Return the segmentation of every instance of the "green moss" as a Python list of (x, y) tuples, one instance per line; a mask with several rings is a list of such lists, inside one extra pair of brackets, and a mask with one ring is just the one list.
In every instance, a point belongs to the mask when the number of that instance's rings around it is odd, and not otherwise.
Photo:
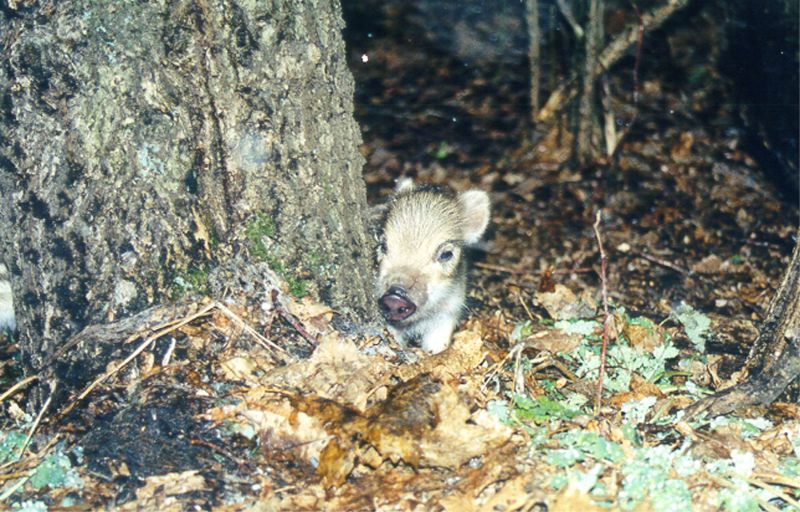
[[(257, 261), (264, 262), (277, 274), (285, 280), (291, 294), (297, 298), (301, 298), (308, 294), (308, 281), (296, 277), (290, 274), (281, 260), (276, 253), (276, 249), (269, 245), (269, 240), (275, 236), (277, 228), (271, 217), (264, 213), (256, 213), (245, 225), (244, 235), (251, 257)], [(304, 265), (317, 270), (322, 262), (322, 258), (318, 253), (310, 252), (303, 256)]]
[[(245, 227), (245, 236), (251, 256), (260, 261), (265, 261), (273, 265), (268, 259), (272, 256), (270, 250), (265, 240), (274, 236), (276, 231), (276, 227), (273, 220), (266, 213), (257, 213), (248, 221)], [(279, 270), (273, 269), (277, 272)]]
[(197, 294), (207, 294), (209, 290), (208, 279), (208, 273), (207, 269), (204, 265), (203, 267), (191, 267), (177, 272), (172, 279), (171, 292), (172, 299), (178, 299), (190, 293)]
[(211, 229), (209, 236), (209, 245), (211, 250), (214, 251), (219, 248), (220, 242), (220, 237), (215, 229)]
[(266, 257), (263, 259), (273, 271), (280, 275), (284, 275), (285, 269), (283, 263), (275, 256), (268, 253)]
[(307, 285), (307, 281), (295, 277), (289, 276), (286, 279), (289, 291), (291, 295), (299, 299), (307, 295), (308, 294)]

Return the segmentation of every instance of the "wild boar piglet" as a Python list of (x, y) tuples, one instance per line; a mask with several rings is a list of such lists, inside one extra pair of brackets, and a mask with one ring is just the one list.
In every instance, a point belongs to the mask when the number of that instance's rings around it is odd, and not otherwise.
[(467, 269), (464, 249), (478, 242), (486, 229), (490, 215), (490, 201), (485, 191), (470, 190), (457, 194), (443, 188), (423, 186), (415, 187), (411, 179), (402, 179), (398, 183), (396, 190), (387, 207), (379, 252), (378, 305), (391, 333), (403, 344), (419, 339), (423, 350), (433, 353), (441, 352), (449, 346), (452, 334), (464, 311)]

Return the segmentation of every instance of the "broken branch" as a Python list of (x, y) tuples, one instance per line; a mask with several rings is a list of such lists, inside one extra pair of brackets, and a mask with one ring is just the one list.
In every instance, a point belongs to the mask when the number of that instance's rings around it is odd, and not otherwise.
[[(630, 47), (640, 39), (645, 31), (652, 31), (658, 28), (676, 12), (689, 4), (690, 0), (669, 0), (666, 4), (656, 8), (642, 15), (640, 19), (629, 26), (618, 36), (602, 50), (597, 58), (595, 76), (601, 72), (607, 70), (623, 57)], [(544, 122), (549, 120), (561, 110), (562, 106), (574, 97), (576, 93), (575, 88), (571, 87), (572, 83), (567, 82), (553, 90), (545, 104), (537, 116), (537, 122)]]
[(601, 269), (600, 274), (601, 288), (604, 316), (602, 343), (599, 372), (595, 401), (594, 410), (596, 416), (599, 412), (602, 396), (608, 340), (609, 336), (610, 316), (608, 309), (608, 298), (606, 272), (607, 258), (603, 246), (599, 228), (602, 210), (598, 210), (596, 214), (596, 219), (593, 228), (596, 237), (601, 259)]

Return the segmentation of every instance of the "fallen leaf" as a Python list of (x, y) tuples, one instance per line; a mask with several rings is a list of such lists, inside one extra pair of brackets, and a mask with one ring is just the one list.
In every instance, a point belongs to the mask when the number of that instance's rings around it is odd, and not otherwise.
[(662, 328), (656, 325), (649, 326), (637, 324), (632, 324), (628, 322), (622, 322), (622, 332), (633, 347), (641, 347), (645, 352), (650, 353), (655, 349), (663, 344), (664, 337)]
[(313, 301), (308, 296), (299, 301), (283, 299), (286, 301), (286, 309), (299, 320), (302, 325), (313, 335), (321, 334), (325, 334), (331, 331), (330, 322), (333, 316), (334, 311), (329, 307), (323, 304)]
[(278, 456), (282, 459), (292, 459), (295, 463), (300, 462), (313, 466), (313, 461), (319, 461), (321, 452), (329, 441), (330, 437), (325, 427), (325, 417), (321, 414), (316, 414), (317, 410), (307, 412), (299, 411), (290, 397), (283, 397), (272, 400), (267, 400), (262, 397), (253, 400), (253, 393), (250, 399), (258, 403), (251, 403), (251, 408), (242, 411), (240, 415), (251, 422), (260, 434), (262, 447), (266, 454), (274, 458)]
[(569, 485), (557, 494), (553, 500), (549, 509), (555, 512), (572, 512), (576, 511), (589, 512), (598, 512), (605, 511), (606, 509), (594, 504), (588, 494), (580, 490), (574, 484), (570, 483)]
[(424, 374), (391, 390), (389, 397), (386, 401), (368, 410), (369, 424), (366, 440), (378, 450), (382, 456), (393, 461), (401, 460), (413, 466), (432, 466), (456, 468), (471, 458), (484, 454), (506, 442), (512, 433), (511, 429), (501, 424), (482, 409), (471, 415), (468, 404), (451, 385), (432, 380), (429, 375)]
[(724, 261), (715, 254), (712, 254), (702, 259), (701, 261), (692, 265), (691, 269), (695, 272), (702, 274), (716, 274), (720, 272)]
[(534, 333), (526, 341), (528, 345), (538, 350), (547, 351), (554, 354), (570, 353), (580, 345), (582, 341), (582, 337), (578, 335), (566, 333), (559, 329), (548, 329)]
[(530, 494), (526, 489), (532, 477), (524, 474), (516, 477), (505, 483), (501, 488), (489, 501), (484, 508), (487, 510), (520, 510), (531, 498)]
[(191, 470), (178, 473), (152, 476), (145, 479), (145, 484), (136, 491), (136, 500), (123, 505), (122, 510), (149, 510), (172, 511), (181, 511), (185, 509), (185, 503), (178, 496), (189, 493), (208, 489), (204, 477), (200, 475), (198, 470)]
[(375, 385), (388, 370), (388, 364), (383, 357), (368, 356), (360, 352), (353, 341), (340, 338), (335, 332), (324, 337), (310, 358), (276, 370), (261, 380), (264, 385), (289, 389), (294, 388), (301, 389), (310, 394), (326, 398), (335, 399), (341, 403), (350, 405), (363, 411), (366, 407), (371, 391)]
[(228, 380), (240, 380), (252, 382), (256, 382), (256, 376), (258, 368), (257, 364), (252, 359), (241, 356), (235, 356), (223, 361), (220, 366), (224, 377)]
[(536, 300), (541, 304), (552, 318), (558, 320), (568, 320), (594, 318), (596, 309), (596, 305), (589, 295), (583, 295), (579, 298), (575, 293), (565, 286), (561, 284), (556, 284), (553, 292), (536, 292)]

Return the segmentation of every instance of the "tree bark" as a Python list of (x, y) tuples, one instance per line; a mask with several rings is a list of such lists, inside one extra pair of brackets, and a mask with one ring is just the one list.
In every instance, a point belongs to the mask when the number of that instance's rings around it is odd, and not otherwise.
[(578, 128), (576, 138), (576, 149), (578, 160), (582, 165), (587, 165), (595, 157), (597, 145), (595, 139), (595, 135), (598, 116), (596, 106), (595, 81), (597, 74), (597, 64), (598, 52), (603, 42), (603, 3), (599, 0), (588, 0), (588, 16), (585, 25), (585, 30), (583, 71), (580, 78), (581, 82), (580, 98), (578, 108)]
[(759, 404), (768, 404), (775, 400), (800, 373), (800, 231), (797, 232), (798, 241), (782, 281), (769, 306), (767, 315), (761, 327), (745, 366), (746, 371), (744, 380), (735, 386), (699, 401), (687, 408), (686, 415), (691, 416), (704, 411), (711, 416), (724, 414), (738, 408)]
[(372, 272), (365, 189), (361, 175), (360, 134), (353, 117), (353, 80), (346, 63), (339, 1), (164, 0), (160, 1), (50, 2), (9, 4), (1, 10), (0, 44), (4, 55), (0, 76), (0, 259), (9, 266), (17, 311), (20, 343), (28, 367), (37, 370), (63, 341), (87, 325), (129, 315), (182, 293), (202, 293), (221, 288), (209, 280), (215, 268), (243, 260), (251, 264), (268, 265), (302, 293), (304, 287), (341, 311), (360, 319), (370, 315)]
[(540, 56), (541, 52), (541, 33), (539, 19), (539, 9), (538, 0), (526, 0), (526, 21), (528, 37), (528, 57), (530, 69), (530, 92), (529, 92), (531, 104), (531, 124), (535, 125), (536, 117), (539, 110), (539, 101), (541, 82), (541, 60)]

